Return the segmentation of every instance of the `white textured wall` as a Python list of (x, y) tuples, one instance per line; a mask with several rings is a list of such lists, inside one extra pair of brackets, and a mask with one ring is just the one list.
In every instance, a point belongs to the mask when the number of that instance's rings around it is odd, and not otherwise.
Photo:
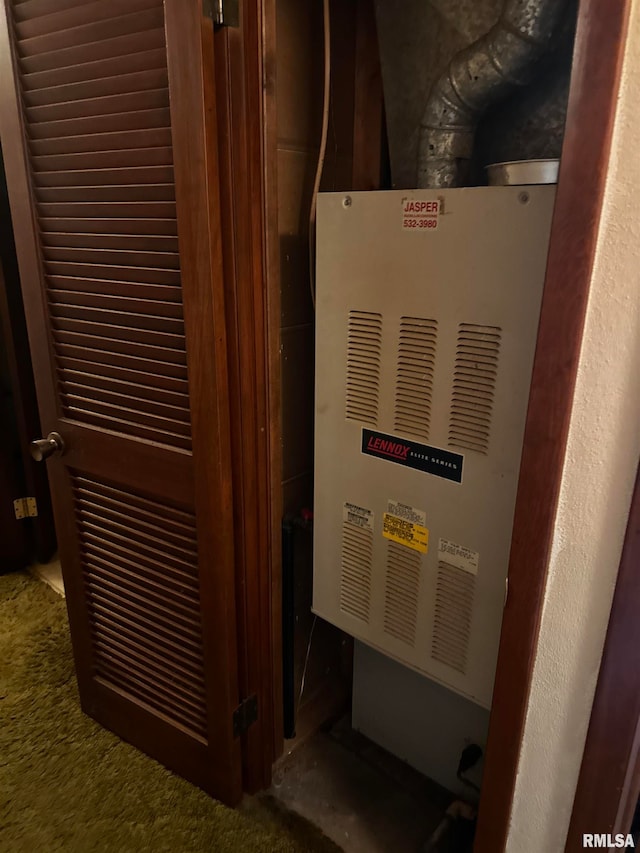
[(625, 58), (610, 166), (587, 317), (540, 634), (507, 848), (510, 853), (560, 853), (564, 848), (605, 637), (640, 448), (640, 155), (640, 0), (635, 0)]

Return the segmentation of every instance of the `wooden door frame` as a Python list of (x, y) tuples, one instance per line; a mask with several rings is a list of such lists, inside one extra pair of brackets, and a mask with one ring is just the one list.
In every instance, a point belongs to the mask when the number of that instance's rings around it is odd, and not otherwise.
[(615, 112), (631, 2), (627, 0), (580, 0), (566, 128), (552, 229), (518, 487), (509, 570), (509, 592), (504, 612), (474, 853), (498, 853), (505, 850), (534, 665), (569, 426), (609, 159)]
[(640, 791), (640, 622), (638, 615), (640, 608), (640, 468), (636, 480), (593, 707), (576, 792), (565, 852), (574, 853), (583, 849), (582, 833), (628, 833)]
[(273, 762), (282, 750), (282, 718), (280, 650), (280, 525), (282, 500), (279, 488), (281, 466), (279, 392), (279, 311), (277, 231), (268, 226), (277, 220), (274, 68), (275, 0), (245, 0), (241, 5), (240, 27), (217, 28), (214, 38), (221, 183), (222, 227), (229, 373), (235, 545), (240, 697), (258, 696), (258, 718), (242, 737), (244, 790), (253, 792), (270, 785)]

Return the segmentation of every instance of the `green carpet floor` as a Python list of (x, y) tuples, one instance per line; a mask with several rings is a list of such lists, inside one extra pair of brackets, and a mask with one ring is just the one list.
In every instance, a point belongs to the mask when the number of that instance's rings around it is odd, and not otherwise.
[(96, 724), (80, 711), (74, 674), (64, 601), (48, 588), (24, 574), (0, 575), (0, 853), (67, 853), (121, 853), (201, 851), (263, 853), (328, 853), (339, 849), (298, 816), (281, 812), (266, 800), (249, 799), (240, 812), (226, 808)]

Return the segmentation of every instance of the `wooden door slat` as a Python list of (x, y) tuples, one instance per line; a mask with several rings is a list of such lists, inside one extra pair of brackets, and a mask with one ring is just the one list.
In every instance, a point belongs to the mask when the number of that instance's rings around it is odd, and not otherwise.
[(130, 618), (134, 618), (178, 645), (185, 645), (195, 651), (200, 647), (200, 633), (196, 626), (188, 626), (164, 617), (154, 608), (152, 612), (150, 607), (146, 613), (144, 604), (120, 598), (116, 591), (110, 593), (102, 589), (96, 591), (94, 588), (93, 593), (109, 606), (121, 614)]
[[(195, 689), (197, 682), (201, 681), (203, 674), (201, 669), (199, 673), (195, 666), (192, 671), (184, 657), (174, 649), (167, 649), (151, 642), (144, 635), (138, 635), (131, 631), (120, 627), (116, 631), (110, 624), (104, 623), (104, 633), (115, 643), (124, 649), (128, 646), (133, 646), (140, 655), (148, 655), (150, 659), (166, 667), (166, 671), (174, 673), (176, 678), (186, 684), (193, 684)], [(95, 557), (91, 557), (91, 565), (106, 565), (96, 561)]]
[(107, 318), (100, 322), (55, 317), (52, 322), (54, 338), (66, 341), (72, 340), (93, 342), (95, 347), (117, 352), (138, 353), (142, 355), (147, 347), (146, 353), (151, 356), (155, 356), (171, 363), (184, 364), (184, 336), (158, 331), (150, 331), (130, 326), (110, 325)]
[[(83, 248), (62, 246), (58, 247), (45, 247), (43, 249), (43, 256), (45, 261), (54, 262), (65, 262), (105, 265), (109, 267), (122, 267), (129, 263), (132, 269), (145, 268), (169, 270), (179, 270), (179, 254), (167, 252), (149, 252)], [(158, 315), (165, 313), (159, 310)]]
[[(32, 74), (36, 72), (53, 72), (75, 66), (83, 66), (90, 63), (94, 63), (98, 60), (119, 57), (126, 57), (129, 53), (146, 52), (151, 51), (162, 46), (164, 41), (164, 29), (157, 28), (143, 32), (129, 34), (103, 41), (91, 43), (43, 54), (35, 54), (29, 57), (22, 57), (19, 62), (21, 73), (26, 74)], [(51, 80), (52, 84), (54, 78), (52, 73)]]
[[(146, 389), (149, 396), (144, 397), (134, 385), (127, 386), (131, 389), (128, 394), (120, 389), (107, 388), (103, 377), (90, 377), (84, 382), (78, 382), (66, 371), (60, 374), (60, 380), (65, 393), (80, 397), (92, 398), (104, 402), (116, 404), (126, 399), (129, 408), (161, 415), (167, 418), (189, 422), (189, 407), (184, 405), (165, 403), (158, 399), (158, 394), (155, 388)], [(148, 398), (152, 395), (153, 399)]]
[(51, 293), (65, 291), (100, 295), (106, 297), (156, 301), (161, 301), (170, 304), (181, 305), (179, 288), (172, 285), (141, 282), (116, 281), (111, 279), (73, 278), (75, 277), (50, 275), (48, 279), (48, 286), (47, 291)]
[[(206, 719), (204, 708), (187, 701), (168, 686), (163, 685), (161, 681), (153, 679), (153, 674), (141, 670), (131, 661), (127, 664), (105, 650), (104, 643), (96, 648), (98, 665), (96, 670), (103, 676), (112, 679), (124, 687), (130, 694), (139, 695), (151, 707), (168, 716), (172, 716), (188, 728), (192, 728), (203, 735), (206, 733)], [(92, 588), (93, 596), (104, 602), (106, 597)]]
[[(169, 547), (168, 553), (179, 561), (195, 566), (197, 559), (197, 551), (192, 540), (180, 539), (175, 533), (172, 538), (167, 539), (165, 529), (122, 513), (108, 501), (97, 502), (84, 495), (79, 506), (79, 513), (98, 524), (103, 526), (107, 529), (114, 529), (125, 535), (130, 535), (132, 527), (136, 529), (136, 535), (141, 537), (142, 541), (148, 541), (153, 547), (160, 548), (163, 552)], [(191, 593), (187, 596), (185, 588), (176, 592), (175, 581), (168, 587), (164, 586), (164, 575), (154, 573), (152, 582), (172, 595), (177, 595), (185, 604), (190, 602), (197, 607), (197, 592), (190, 587)]]
[(121, 302), (119, 308), (125, 307), (131, 310), (127, 311), (90, 308), (85, 305), (72, 305), (56, 302), (51, 305), (51, 312), (53, 317), (69, 320), (79, 320), (91, 323), (107, 323), (111, 325), (136, 328), (168, 333), (184, 338), (184, 323), (182, 318), (159, 317), (150, 312), (139, 314), (131, 309), (129, 301), (124, 307)]
[[(121, 504), (108, 498), (104, 498), (100, 500), (90, 493), (77, 489), (76, 493), (81, 500), (81, 511), (92, 512), (102, 519), (109, 519), (128, 530), (134, 524), (137, 529), (149, 533), (156, 538), (161, 537), (163, 541), (163, 548), (168, 545), (178, 551), (176, 556), (195, 566), (197, 560), (197, 552), (192, 538), (186, 537), (151, 522), (145, 518), (142, 512), (132, 515), (122, 508)], [(183, 580), (179, 582), (174, 578), (168, 579), (166, 572), (161, 575), (153, 571), (151, 575), (155, 582), (161, 582), (175, 594), (188, 598), (189, 594), (193, 600), (197, 602), (197, 591), (193, 585), (186, 585)], [(130, 573), (133, 569), (129, 567), (125, 570)]]
[(137, 549), (137, 544), (126, 538), (106, 536), (98, 530), (82, 529), (82, 540), (87, 543), (87, 547), (103, 548), (108, 556), (113, 550), (114, 559), (122, 557), (128, 560), (133, 560), (133, 566), (138, 559), (148, 567), (153, 569), (161, 575), (165, 571), (171, 571), (178, 575), (191, 576), (195, 574), (196, 568), (193, 564), (168, 556), (163, 552), (158, 552), (151, 548)]
[[(92, 347), (87, 341), (77, 341), (77, 335), (74, 343), (58, 340), (55, 347), (55, 356), (63, 363), (64, 358), (81, 359), (88, 364), (110, 365), (145, 374), (164, 376), (170, 378), (187, 379), (186, 367), (182, 364), (178, 363), (160, 362), (157, 358), (146, 358), (139, 355), (109, 351)], [(91, 342), (95, 347), (95, 341)]]
[(29, 114), (32, 120), (47, 120), (66, 117), (54, 114), (40, 114), (32, 111), (48, 108), (60, 107), (64, 104), (81, 104), (86, 109), (93, 105), (97, 107), (106, 103), (102, 98), (138, 93), (149, 93), (155, 90), (167, 91), (168, 82), (166, 67), (160, 67), (129, 73), (123, 73), (90, 81), (83, 81), (44, 88), (34, 89), (24, 93), (24, 102), (26, 107), (32, 110)]
[(22, 86), (25, 94), (35, 91), (45, 91), (59, 86), (79, 84), (88, 85), (100, 79), (155, 69), (161, 69), (166, 67), (166, 55), (164, 49), (156, 47), (146, 50), (142, 49), (111, 57), (105, 57), (98, 60), (37, 72), (22, 74)]
[(120, 490), (105, 483), (86, 478), (77, 474), (74, 479), (74, 488), (77, 494), (99, 502), (105, 501), (112, 506), (116, 505), (135, 518), (157, 523), (164, 528), (190, 540), (195, 543), (196, 537), (193, 516), (173, 506), (163, 505), (160, 510), (154, 502), (132, 494), (124, 493)]
[(198, 664), (201, 668), (201, 659), (199, 647), (194, 649), (185, 643), (177, 647), (174, 638), (165, 636), (163, 632), (154, 630), (154, 626), (132, 619), (130, 615), (105, 606), (99, 602), (93, 602), (94, 620), (106, 625), (114, 632), (126, 637), (130, 634), (145, 641), (182, 664), (184, 670), (197, 679), (199, 675)]
[(91, 405), (86, 408), (71, 407), (68, 402), (63, 400), (62, 405), (63, 416), (70, 421), (98, 428), (120, 436), (135, 437), (146, 440), (160, 446), (180, 448), (184, 450), (191, 450), (191, 437), (180, 432), (146, 426), (135, 420), (103, 414), (95, 411), (95, 406)]
[[(123, 603), (129, 609), (152, 618), (168, 628), (175, 631), (178, 636), (184, 635), (191, 637), (197, 642), (200, 637), (200, 629), (199, 620), (193, 611), (184, 612), (179, 609), (173, 609), (165, 603), (160, 603), (147, 591), (147, 595), (141, 594), (143, 590), (138, 587), (136, 592), (132, 590), (125, 594), (122, 586), (106, 579), (101, 571), (90, 571), (92, 567), (88, 566), (91, 577), (91, 582), (95, 583), (103, 595), (111, 598), (115, 601)], [(81, 523), (84, 529), (85, 520), (81, 519)]]
[[(101, 122), (112, 115), (139, 113), (151, 110), (168, 108), (168, 88), (162, 86), (154, 89), (127, 91), (119, 93), (94, 96), (87, 95), (80, 99), (66, 100), (61, 103), (44, 104), (25, 108), (25, 114), (34, 130), (43, 125), (54, 127), (62, 123), (86, 118), (95, 120), (95, 126), (88, 122), (91, 127), (101, 130)], [(46, 133), (46, 137), (69, 135), (65, 133)], [(135, 127), (133, 120), (129, 127)], [(32, 131), (31, 138), (37, 138)], [(146, 121), (143, 126), (147, 126)]]
[(128, 251), (132, 250), (146, 252), (177, 252), (178, 246), (177, 235), (127, 235), (102, 232), (85, 233), (79, 232), (59, 232), (43, 230), (41, 236), (43, 245), (49, 247), (65, 247), (118, 250)]
[[(129, 300), (124, 303), (114, 297), (109, 308), (102, 305), (91, 305), (85, 294), (71, 292), (71, 295), (80, 297), (74, 305), (73, 300), (55, 297), (48, 293), (52, 316), (73, 320), (87, 320), (91, 322), (107, 322), (111, 325), (153, 330), (184, 336), (184, 323), (177, 303), (171, 303), (166, 306), (157, 302), (145, 305), (142, 300), (138, 300), (141, 310), (137, 312)], [(167, 310), (162, 314), (156, 314), (153, 308), (157, 305), (161, 310), (174, 308), (175, 317)]]
[(49, 155), (64, 155), (76, 153), (103, 152), (160, 146), (169, 146), (171, 142), (171, 132), (169, 127), (159, 127), (147, 128), (143, 127), (134, 130), (126, 129), (120, 132), (102, 133), (95, 132), (77, 136), (70, 136), (52, 139), (30, 139), (29, 148), (34, 157)]
[(182, 375), (182, 371), (186, 370), (186, 362), (184, 351), (126, 340), (82, 332), (54, 329), (52, 334), (55, 349), (72, 349), (85, 348), (87, 360), (92, 357), (110, 363), (118, 363), (121, 359), (130, 364), (136, 364), (140, 368), (146, 365), (151, 372), (166, 373), (170, 375)]
[(189, 413), (189, 404), (188, 395), (167, 391), (148, 385), (136, 384), (95, 374), (90, 374), (66, 368), (59, 371), (60, 380), (67, 388), (74, 388), (91, 389), (94, 393), (101, 392), (107, 394), (121, 395), (132, 398), (141, 405), (143, 401), (150, 405), (164, 406)]
[(84, 412), (91, 422), (116, 430), (116, 425), (129, 424), (136, 435), (153, 436), (154, 440), (164, 443), (172, 443), (174, 439), (178, 445), (188, 448), (191, 435), (191, 427), (188, 415), (179, 417), (171, 411), (160, 414), (149, 414), (146, 408), (135, 406), (135, 401), (124, 401), (106, 402), (93, 395), (87, 396), (75, 394), (65, 388), (60, 395), (63, 412), (70, 418), (74, 418), (77, 412)]
[[(68, 6), (65, 2), (47, 3), (40, 3), (40, 12), (36, 12), (37, 4), (24, 3), (14, 7), (23, 13), (19, 15), (14, 14), (16, 36), (20, 39), (30, 38), (92, 22), (96, 23), (102, 20), (161, 6), (160, 0), (110, 0), (106, 4), (101, 0), (80, 3), (74, 0)], [(30, 10), (21, 8), (24, 6), (33, 6)]]
[(44, 202), (39, 204), (39, 209), (43, 217), (52, 218), (69, 218), (80, 219), (84, 217), (93, 218), (99, 217), (112, 218), (150, 218), (171, 219), (176, 217), (175, 203), (171, 201), (158, 201), (105, 202), (86, 201), (64, 203), (60, 202), (52, 203)]
[[(118, 150), (95, 151), (80, 153), (37, 155), (32, 158), (34, 172), (69, 171), (81, 171), (91, 169), (130, 168), (138, 166), (149, 166), (172, 165), (173, 161), (171, 148), (165, 144), (152, 147), (132, 148), (125, 148)], [(175, 198), (175, 188), (172, 184), (160, 186), (171, 186), (171, 198)], [(42, 200), (59, 200), (56, 198), (46, 198)], [(96, 191), (102, 189), (100, 185), (94, 188)]]
[(90, 187), (98, 185), (107, 186), (111, 185), (140, 187), (148, 184), (155, 185), (165, 185), (173, 182), (173, 168), (169, 165), (162, 166), (148, 166), (102, 169), (96, 169), (69, 171), (39, 172), (35, 174), (35, 184), (37, 188), (48, 187)]
[(74, 138), (98, 134), (113, 134), (121, 131), (144, 130), (151, 128), (170, 128), (170, 112), (168, 106), (165, 106), (166, 94), (163, 89), (163, 94), (157, 106), (151, 101), (148, 108), (73, 118), (33, 123), (29, 124), (29, 139), (34, 140), (60, 141), (68, 137)]
[(108, 378), (123, 382), (128, 382), (135, 386), (139, 394), (143, 393), (144, 388), (149, 387), (165, 392), (175, 393), (181, 395), (188, 394), (186, 372), (182, 375), (167, 375), (166, 368), (164, 373), (154, 373), (134, 367), (130, 367), (120, 364), (108, 364), (103, 361), (86, 359), (81, 352), (77, 354), (71, 354), (59, 348), (55, 353), (56, 363), (60, 371), (66, 376), (66, 370), (81, 374), (85, 377)]
[[(144, 676), (148, 679), (151, 671), (152, 683), (156, 683), (177, 701), (179, 709), (188, 708), (195, 716), (200, 715), (202, 726), (203, 708), (205, 701), (205, 695), (204, 690), (200, 683), (177, 676), (173, 672), (159, 656), (152, 656), (146, 655), (136, 647), (132, 647), (121, 642), (114, 642), (110, 636), (98, 636), (96, 638), (96, 647), (103, 653), (109, 655), (122, 666), (124, 671), (130, 669), (137, 674)], [(93, 577), (102, 580), (103, 574), (94, 571)]]
[(26, 21), (51, 14), (51, 13), (83, 5), (86, 3), (86, 0), (15, 0), (12, 9), (12, 15), (15, 22)]
[(189, 606), (177, 603), (173, 597), (157, 591), (157, 587), (143, 578), (136, 579), (122, 574), (112, 566), (107, 570), (87, 558), (86, 565), (92, 577), (103, 589), (119, 599), (126, 597), (126, 601), (143, 612), (147, 611), (163, 620), (165, 624), (175, 626), (179, 631), (182, 627), (196, 637), (200, 634), (198, 601)]
[(137, 267), (109, 265), (100, 265), (85, 263), (53, 261), (46, 261), (45, 268), (47, 274), (57, 279), (64, 278), (78, 278), (96, 281), (100, 280), (129, 282), (133, 284), (154, 284), (167, 286), (180, 287), (180, 270), (145, 267)]
[[(47, 293), (50, 304), (54, 306), (73, 308), (100, 309), (115, 312), (122, 308), (122, 300), (116, 296), (89, 293), (81, 291), (52, 289), (48, 288)], [(127, 296), (127, 307), (133, 315), (147, 315), (157, 318), (166, 318), (174, 320), (182, 320), (182, 305), (178, 302), (164, 302), (147, 299), (135, 299)]]
[[(182, 618), (188, 624), (200, 621), (200, 605), (196, 591), (189, 597), (175, 590), (175, 585), (169, 586), (164, 585), (162, 576), (141, 574), (130, 569), (123, 570), (121, 566), (115, 566), (108, 562), (101, 561), (92, 557), (92, 562), (103, 577), (110, 577), (112, 583), (118, 583), (121, 577), (123, 584), (129, 585), (141, 599), (143, 603), (146, 595), (150, 595), (157, 605), (165, 609), (170, 617), (173, 604), (177, 605)], [(104, 529), (105, 535), (110, 535), (114, 530), (118, 532), (119, 528), (112, 523), (103, 528), (103, 519), (100, 514), (93, 516), (83, 508), (79, 511), (83, 526), (85, 523), (97, 525), (97, 529)], [(119, 529), (126, 536), (130, 531), (126, 526)], [(164, 548), (162, 540), (159, 545)], [(192, 559), (197, 560), (197, 556)]]
[[(96, 59), (103, 55), (113, 56), (121, 49), (114, 46), (113, 41), (128, 39), (138, 42), (163, 25), (163, 16), (162, 7), (155, 8), (100, 20), (96, 20), (30, 37), (17, 39), (17, 50), (26, 71), (41, 70), (62, 65), (72, 65), (82, 61), (88, 49), (92, 59)], [(101, 5), (109, 11), (111, 1)], [(86, 11), (86, 7), (78, 7), (80, 11)]]
[(102, 676), (109, 675), (117, 682), (127, 686), (130, 692), (139, 693), (149, 704), (168, 716), (173, 716), (184, 725), (202, 734), (206, 733), (206, 718), (203, 708), (204, 702), (189, 701), (177, 687), (163, 679), (162, 674), (156, 670), (151, 673), (132, 658), (128, 664), (104, 642), (96, 644), (96, 651), (99, 662), (98, 670)]
[(197, 595), (197, 579), (192, 575), (188, 575), (183, 571), (177, 570), (171, 566), (154, 564), (148, 560), (136, 560), (134, 552), (120, 549), (111, 549), (108, 543), (98, 540), (94, 537), (85, 537), (82, 544), (83, 552), (87, 554), (89, 559), (106, 562), (107, 565), (116, 567), (120, 570), (136, 571), (140, 570), (148, 573), (153, 577), (157, 577), (168, 583), (182, 584), (185, 589), (192, 589)]
[(132, 621), (122, 618), (114, 617), (100, 609), (96, 608), (93, 614), (94, 621), (100, 626), (100, 633), (118, 638), (129, 643), (133, 643), (140, 648), (161, 656), (169, 664), (177, 667), (183, 673), (195, 680), (201, 675), (196, 666), (197, 659), (195, 655), (187, 655), (183, 649), (178, 650), (169, 643), (156, 636), (150, 636), (147, 631), (139, 631)]
[(193, 625), (189, 627), (185, 624), (165, 619), (158, 609), (149, 602), (146, 605), (129, 596), (125, 597), (118, 594), (117, 590), (112, 590), (99, 583), (93, 573), (88, 571), (89, 577), (85, 579), (85, 583), (89, 590), (94, 603), (112, 611), (114, 616), (134, 620), (142, 626), (146, 627), (148, 632), (163, 637), (165, 641), (179, 647), (183, 646), (197, 652), (200, 647), (201, 640), (199, 626)]
[(150, 218), (140, 219), (92, 219), (50, 218), (44, 217), (39, 221), (44, 231), (66, 232), (75, 234), (82, 233), (111, 234), (125, 236), (148, 236), (153, 237), (176, 236), (177, 224), (175, 219), (154, 219)]
[(129, 424), (135, 427), (136, 431), (143, 429), (147, 435), (152, 430), (156, 433), (155, 438), (161, 440), (164, 435), (189, 439), (191, 433), (190, 422), (183, 417), (177, 419), (172, 412), (170, 417), (152, 414), (129, 405), (125, 405), (125, 401), (119, 401), (115, 403), (104, 402), (92, 396), (79, 396), (63, 388), (61, 394), (63, 409), (67, 415), (74, 418), (74, 412), (85, 412), (102, 424)]
[(104, 631), (105, 639), (108, 639), (110, 647), (118, 650), (122, 654), (131, 653), (140, 664), (151, 661), (153, 666), (158, 668), (164, 676), (174, 680), (185, 689), (190, 690), (204, 701), (204, 690), (195, 683), (193, 678), (186, 675), (180, 665), (165, 655), (160, 654), (158, 648), (154, 648), (151, 644), (145, 644), (134, 641), (129, 637), (124, 637), (111, 630)]
[[(94, 215), (122, 216), (117, 207), (123, 207), (122, 203), (138, 205), (129, 208), (129, 216), (175, 217), (175, 202), (173, 185), (169, 183), (158, 184), (154, 183), (140, 184), (91, 186), (85, 185), (62, 187), (36, 187), (34, 194), (38, 202), (45, 204), (65, 204), (69, 212), (65, 213), (62, 208), (43, 211), (43, 215), (50, 217), (61, 216), (84, 216), (90, 205), (94, 205)], [(68, 206), (73, 203), (81, 205), (75, 209)], [(157, 202), (160, 206), (154, 209), (150, 206)], [(142, 204), (147, 205), (147, 212), (143, 209)]]
[(177, 600), (187, 616), (195, 617), (198, 621), (200, 616), (198, 591), (177, 582), (175, 578), (167, 574), (159, 575), (142, 566), (134, 568), (109, 559), (90, 548), (83, 551), (86, 562), (103, 574), (110, 577), (116, 582), (121, 578), (123, 583), (133, 585), (136, 590), (143, 590), (148, 585), (164, 602), (165, 606), (171, 606), (173, 601)]
[(186, 730), (204, 736), (206, 729), (205, 717), (196, 718), (178, 703), (171, 699), (156, 688), (150, 687), (149, 682), (145, 683), (131, 673), (101, 656), (98, 670), (103, 677), (122, 687), (127, 694), (139, 697), (150, 709), (182, 723)]
[[(182, 720), (188, 725), (192, 725), (202, 732), (206, 732), (206, 720), (204, 708), (204, 702), (190, 701), (169, 685), (165, 685), (159, 680), (152, 679), (155, 673), (145, 672), (137, 668), (133, 660), (127, 663), (118, 659), (104, 650), (105, 640), (102, 649), (98, 648), (98, 669), (102, 674), (110, 672), (125, 685), (129, 687), (133, 684), (142, 689), (142, 695), (146, 695), (163, 713), (173, 714), (178, 719)], [(97, 584), (90, 583), (91, 596), (103, 605), (112, 601)]]
[[(114, 642), (110, 636), (98, 636), (96, 638), (96, 646), (101, 653), (111, 656), (125, 671), (129, 669), (137, 674), (145, 675), (149, 679), (149, 669), (152, 670), (153, 683), (157, 683), (176, 699), (180, 708), (189, 708), (195, 716), (199, 712), (202, 727), (203, 713), (202, 709), (205, 702), (204, 690), (194, 683), (176, 676), (159, 657), (152, 657), (144, 654), (135, 647), (118, 642)], [(96, 572), (95, 577), (101, 577)]]

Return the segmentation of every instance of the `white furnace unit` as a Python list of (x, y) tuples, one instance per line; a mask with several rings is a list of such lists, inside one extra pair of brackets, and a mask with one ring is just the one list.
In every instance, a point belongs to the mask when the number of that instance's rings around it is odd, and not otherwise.
[(375, 649), (483, 706), (490, 707), (504, 602), (516, 491), (555, 191), (553, 185), (320, 195), (318, 204), (316, 368), (314, 612)]

